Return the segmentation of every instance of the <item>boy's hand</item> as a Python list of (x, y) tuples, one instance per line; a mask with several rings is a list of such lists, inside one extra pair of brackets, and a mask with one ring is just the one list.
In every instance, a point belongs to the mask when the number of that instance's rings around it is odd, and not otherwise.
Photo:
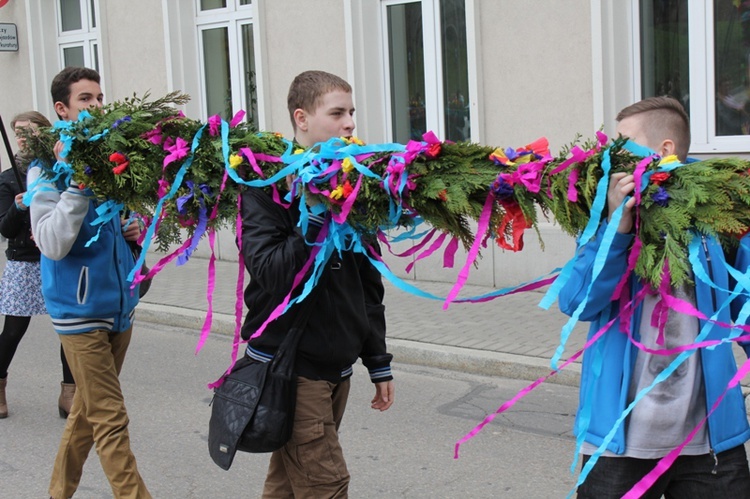
[(21, 210), (26, 210), (28, 207), (23, 203), (23, 199), (25, 192), (24, 192), (17, 194), (15, 197), (15, 203), (17, 207)]
[(375, 384), (376, 392), (375, 396), (371, 402), (371, 408), (378, 410), (382, 412), (390, 408), (393, 403), (395, 394), (395, 387), (392, 379), (391, 381), (377, 383)]
[[(292, 191), (293, 184), (298, 175), (291, 174), (286, 176), (286, 181), (287, 187), (290, 192)], [(313, 207), (321, 202), (313, 196), (305, 196), (307, 207)], [(301, 185), (298, 189), (302, 189)]]
[[(635, 188), (634, 175), (623, 172), (611, 174), (608, 191), (608, 205), (609, 211), (608, 222), (613, 214), (627, 196), (631, 196)], [(633, 220), (632, 209), (635, 204), (635, 198), (631, 197), (625, 204), (617, 231), (620, 233), (628, 233), (632, 230), (633, 224)]]
[(121, 221), (121, 225), (123, 228), (123, 234), (124, 238), (128, 241), (136, 241), (139, 239), (141, 232), (140, 224), (133, 220), (128, 225), (128, 219), (123, 218)]
[(58, 140), (53, 148), (53, 150), (55, 157), (57, 161), (68, 162), (66, 158), (62, 158), (60, 155), (63, 149), (64, 149), (64, 145), (63, 142)]

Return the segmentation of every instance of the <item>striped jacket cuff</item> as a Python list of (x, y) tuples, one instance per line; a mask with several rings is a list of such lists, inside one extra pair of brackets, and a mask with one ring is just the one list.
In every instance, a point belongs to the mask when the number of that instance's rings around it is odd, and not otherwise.
[(370, 380), (374, 383), (389, 381), (393, 379), (392, 371), (390, 366), (386, 366), (384, 367), (369, 369)]

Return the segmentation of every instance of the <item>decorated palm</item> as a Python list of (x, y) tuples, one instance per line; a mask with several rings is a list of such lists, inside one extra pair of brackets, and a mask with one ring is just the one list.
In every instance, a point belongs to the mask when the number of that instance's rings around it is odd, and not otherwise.
[[(190, 238), (198, 239), (207, 231), (236, 224), (238, 192), (248, 185), (268, 189), (279, 203), (288, 204), (291, 196), (313, 196), (331, 213), (332, 223), (347, 237), (377, 233), (400, 227), (412, 228), (424, 222), (446, 235), (445, 240), (461, 243), (476, 254), (482, 244), (494, 239), (504, 250), (522, 250), (524, 231), (537, 228), (538, 216), (551, 218), (568, 234), (577, 237), (606, 217), (606, 186), (609, 173), (621, 170), (635, 173), (639, 188), (636, 208), (638, 251), (635, 273), (658, 288), (667, 268), (673, 286), (690, 278), (687, 247), (695, 231), (717, 236), (729, 250), (750, 227), (750, 182), (746, 160), (721, 159), (681, 164), (675, 158), (641, 157), (623, 137), (611, 141), (599, 131), (594, 140), (581, 141), (579, 137), (556, 156), (551, 155), (545, 138), (516, 149), (501, 149), (465, 142), (442, 142), (431, 133), (407, 144), (365, 144), (355, 138), (335, 138), (305, 150), (276, 133), (254, 131), (238, 114), (229, 124), (215, 115), (205, 123), (187, 118), (172, 106), (186, 103), (187, 97), (174, 92), (157, 100), (136, 97), (81, 113), (78, 122), (58, 123), (49, 133), (28, 138), (48, 176), (68, 176), (103, 202), (140, 213), (152, 221), (149, 233), (161, 250)], [(63, 140), (67, 162), (56, 162), (46, 155), (55, 140)]]

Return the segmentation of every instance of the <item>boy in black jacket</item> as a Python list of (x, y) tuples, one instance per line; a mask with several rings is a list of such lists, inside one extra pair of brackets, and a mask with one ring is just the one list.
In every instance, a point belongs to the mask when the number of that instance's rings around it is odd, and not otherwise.
[[(304, 328), (297, 354), (298, 392), (293, 436), (285, 446), (272, 454), (262, 497), (347, 497), (350, 478), (337, 435), (347, 401), (353, 364), (359, 356), (368, 369), (376, 390), (371, 407), (382, 412), (390, 407), (394, 398), (394, 386), (390, 368), (391, 355), (387, 353), (385, 342), (384, 290), (380, 274), (363, 254), (346, 251), (332, 256), (328, 263), (327, 276), (319, 285), (324, 287), (315, 297), (313, 312)], [(306, 237), (297, 226), (300, 208), (295, 204), (287, 210), (275, 202), (267, 192), (259, 188), (247, 188), (242, 195), (242, 251), (251, 280), (245, 291), (245, 301), (249, 309), (242, 331), (243, 338), (248, 339), (268, 317), (292, 287), (294, 278), (308, 260), (312, 247), (308, 242), (314, 241), (326, 219), (311, 215)], [(352, 91), (349, 84), (337, 76), (320, 71), (308, 71), (296, 76), (289, 90), (288, 105), (297, 143), (304, 148), (334, 137), (351, 136), (354, 129)], [(263, 333), (249, 342), (246, 355), (258, 361), (270, 360), (294, 321), (295, 307), (271, 323)]]

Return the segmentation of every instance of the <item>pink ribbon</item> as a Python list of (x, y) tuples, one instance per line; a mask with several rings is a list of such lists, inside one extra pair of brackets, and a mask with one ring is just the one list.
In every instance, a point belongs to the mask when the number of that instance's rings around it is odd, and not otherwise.
[(674, 449), (660, 460), (655, 467), (638, 482), (623, 497), (623, 499), (636, 499), (643, 496), (654, 484), (671, 466), (679, 456), (682, 450), (695, 436), (718, 407), (726, 394), (740, 383), (743, 378), (750, 372), (750, 359), (747, 359), (730, 381), (725, 389), (717, 398), (710, 410), (706, 415), (696, 426), (687, 437), (684, 442)]
[[(467, 260), (459, 274), (456, 282), (450, 291), (443, 305), (443, 309), (447, 309), (452, 301), (456, 298), (468, 278), (469, 270), (476, 259), (478, 255), (481, 242), (481, 238), (476, 237), (472, 246), (467, 256)], [(481, 214), (478, 223), (476, 234), (484, 234), (487, 230), (489, 226), (491, 214), (495, 199), (493, 195), (489, 194), (486, 200)]]
[(455, 255), (459, 246), (459, 241), (457, 237), (453, 237), (446, 247), (443, 258), (443, 268), (454, 268), (454, 263)]
[(427, 249), (419, 254), (412, 262), (407, 265), (406, 270), (405, 268), (406, 273), (410, 273), (410, 272), (413, 267), (418, 261), (427, 257), (434, 253), (437, 249), (441, 247), (448, 233), (443, 232)]
[(455, 444), (454, 453), (454, 459), (458, 459), (460, 446), (475, 436), (488, 424), (493, 421), (495, 417), (509, 409), (545, 381), (556, 374), (575, 361), (608, 330), (617, 318), (616, 316), (606, 324), (589, 339), (584, 346), (568, 359), (560, 365), (558, 369), (552, 371), (548, 374), (539, 378), (526, 387), (521, 390), (512, 398), (504, 403), (493, 413), (489, 415), (473, 429), (463, 437)]
[(230, 122), (229, 126), (232, 128), (236, 127), (242, 120), (246, 114), (244, 110), (239, 110), (234, 116)]
[(568, 181), (568, 194), (567, 194), (569, 202), (576, 203), (578, 200), (578, 193), (576, 189), (575, 185), (578, 179), (579, 174), (579, 170), (575, 169), (572, 169), (569, 174)]
[(209, 245), (211, 252), (208, 268), (206, 296), (208, 305), (206, 314), (200, 335), (199, 340), (196, 345), (195, 354), (197, 355), (204, 345), (210, 333), (213, 316), (213, 298), (216, 280), (215, 267), (216, 256), (215, 255), (215, 230), (211, 229), (208, 234)]

